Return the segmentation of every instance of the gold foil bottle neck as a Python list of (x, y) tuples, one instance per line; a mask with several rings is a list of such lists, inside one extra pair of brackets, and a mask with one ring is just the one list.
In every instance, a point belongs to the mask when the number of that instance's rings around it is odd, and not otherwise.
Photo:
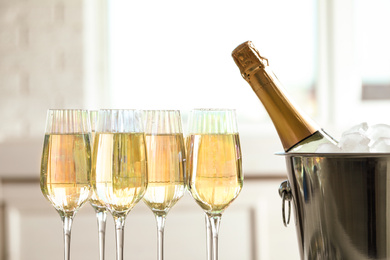
[(268, 60), (260, 55), (260, 54), (254, 46), (251, 41), (247, 41), (236, 47), (232, 52), (232, 56), (242, 75), (252, 88), (255, 93), (263, 104), (274, 124), (283, 145), (284, 150), (288, 151), (304, 140), (306, 140), (320, 129), (309, 117), (302, 113), (289, 97), (288, 93), (284, 89), (279, 81), (268, 65)]
[(242, 76), (247, 80), (249, 76), (259, 68), (265, 68), (268, 64), (268, 59), (262, 57), (254, 46), (251, 41), (246, 41), (235, 48), (232, 53), (232, 56), (236, 64), (240, 70)]

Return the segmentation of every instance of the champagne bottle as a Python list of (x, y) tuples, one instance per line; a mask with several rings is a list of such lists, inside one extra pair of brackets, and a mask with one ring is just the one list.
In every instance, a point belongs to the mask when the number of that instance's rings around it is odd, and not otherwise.
[(309, 117), (303, 113), (298, 108), (289, 97), (287, 93), (269, 66), (267, 59), (261, 56), (254, 46), (251, 41), (247, 41), (235, 48), (232, 53), (233, 58), (236, 64), (239, 68), (242, 76), (247, 81), (263, 104), (269, 115), (276, 129), (283, 146), (285, 152), (315, 152), (318, 146), (323, 143), (328, 143), (337, 145), (337, 142), (323, 130)]

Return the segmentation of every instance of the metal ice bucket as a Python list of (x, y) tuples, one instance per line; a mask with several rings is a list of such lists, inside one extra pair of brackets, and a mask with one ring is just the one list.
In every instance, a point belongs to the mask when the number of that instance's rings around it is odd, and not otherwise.
[(301, 259), (352, 260), (390, 259), (390, 153), (363, 154), (359, 153), (339, 154), (321, 154), (285, 153), (288, 172), (288, 181), (284, 182), (278, 190), (283, 198), (283, 211), (287, 200), (291, 200), (293, 207), (298, 241)]

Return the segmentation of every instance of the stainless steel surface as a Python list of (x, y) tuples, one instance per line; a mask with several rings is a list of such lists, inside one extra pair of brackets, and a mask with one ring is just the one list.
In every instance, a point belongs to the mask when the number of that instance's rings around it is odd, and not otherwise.
[(288, 172), (288, 177), (292, 193), (298, 242), (300, 247), (301, 259), (349, 259), (353, 260), (390, 259), (390, 154), (317, 154), (285, 153)]

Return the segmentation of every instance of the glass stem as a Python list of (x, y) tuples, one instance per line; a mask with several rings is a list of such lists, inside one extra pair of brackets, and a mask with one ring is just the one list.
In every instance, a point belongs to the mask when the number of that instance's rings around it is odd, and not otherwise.
[(205, 214), (206, 233), (206, 244), (207, 256), (207, 260), (212, 260), (212, 234), (210, 222), (209, 218), (207, 214)]
[(212, 252), (213, 260), (218, 260), (218, 237), (219, 229), (220, 225), (221, 215), (208, 215), (210, 223), (212, 235), (212, 241), (213, 239), (212, 246)]
[(96, 211), (97, 222), (98, 226), (98, 232), (99, 250), (99, 258), (100, 260), (104, 260), (105, 256), (105, 236), (106, 224), (106, 220), (107, 214), (105, 210), (99, 210), (101, 211)]
[(158, 246), (157, 259), (159, 260), (163, 260), (164, 258), (164, 232), (166, 216), (165, 215), (161, 215), (157, 214), (155, 215), (157, 224), (158, 240)]
[(61, 216), (61, 217), (63, 224), (64, 245), (64, 259), (66, 260), (70, 260), (70, 248), (71, 234), (71, 230), (73, 218), (73, 216)]
[(115, 216), (114, 219), (115, 223), (116, 235), (116, 259), (119, 260), (123, 260), (124, 245), (123, 240), (124, 242), (124, 231), (125, 217), (123, 216)]

